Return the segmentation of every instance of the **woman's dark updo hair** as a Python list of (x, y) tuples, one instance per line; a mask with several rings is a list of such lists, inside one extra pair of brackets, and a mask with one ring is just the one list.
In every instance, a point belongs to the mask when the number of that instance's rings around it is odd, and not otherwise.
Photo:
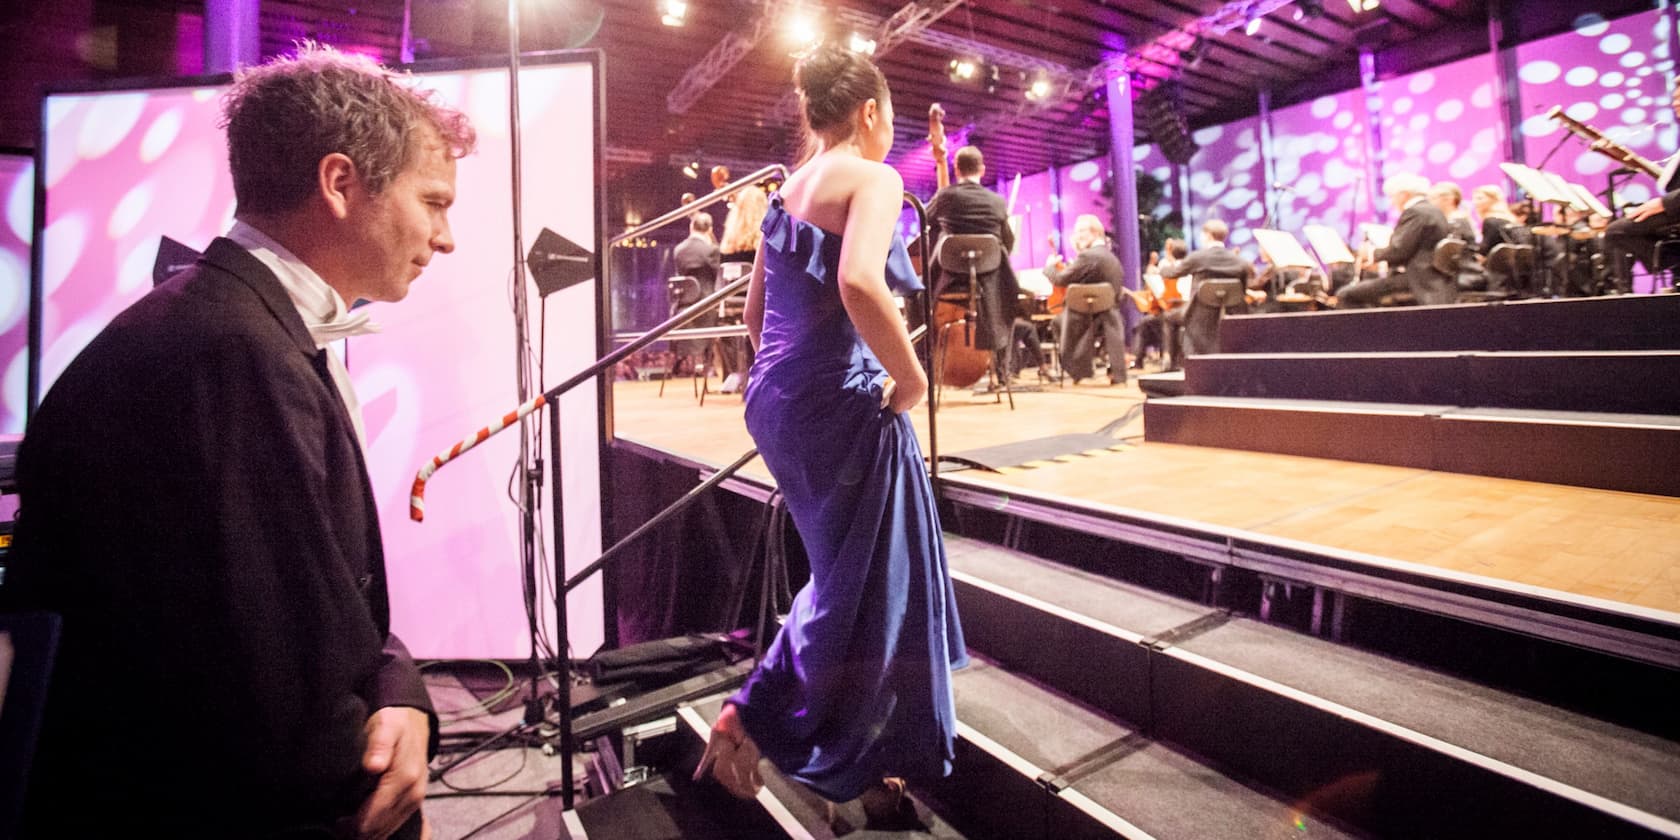
[(794, 70), (794, 82), (799, 95), (802, 113), (808, 133), (832, 140), (844, 139), (846, 134), (836, 135), (837, 130), (845, 128), (856, 109), (871, 98), (883, 103), (889, 96), (887, 82), (878, 68), (864, 55), (853, 51), (838, 43), (829, 42), (819, 46), (799, 60)]

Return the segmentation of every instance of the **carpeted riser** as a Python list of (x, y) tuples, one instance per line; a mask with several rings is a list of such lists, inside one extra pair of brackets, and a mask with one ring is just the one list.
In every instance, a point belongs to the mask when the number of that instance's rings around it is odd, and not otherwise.
[(1147, 687), (1147, 651), (1141, 646), (1054, 616), (1046, 615), (1011, 600), (960, 581), (954, 581), (967, 644), (1012, 672), (1035, 679), (1110, 715), (1145, 729), (1149, 723), (1149, 701)]
[(1250, 778), (1321, 811), (1389, 837), (1655, 837), (1659, 835), (1592, 808), (1354, 721), (1165, 654), (1153, 659), (1152, 693), (1156, 710), (1156, 737), (1202, 756), (1240, 776)]
[(1513, 356), (1465, 355), (1446, 357), (1365, 356), (1359, 357), (1190, 357), (1186, 362), (1186, 393), (1198, 395), (1398, 403), (1595, 412), (1665, 414), (1680, 412), (1680, 353), (1653, 356)]
[(1645, 295), (1610, 298), (1413, 308), (1397, 308), (1302, 314), (1236, 316), (1223, 319), (1220, 332), (1220, 351), (1226, 353), (1331, 352), (1466, 350), (1649, 350), (1680, 349), (1680, 295)]
[(1146, 405), (1146, 440), (1380, 464), (1659, 495), (1680, 495), (1680, 474), (1671, 467), (1680, 462), (1680, 430), (1462, 419), (1449, 415), (1437, 416), (1174, 404), (1153, 400)]
[(1049, 832), (1048, 810), (1053, 796), (1033, 779), (1024, 776), (971, 743), (958, 740), (953, 775), (941, 780), (915, 784), (915, 794), (926, 797), (930, 805), (966, 836), (975, 838), (1006, 837), (1024, 840), (1062, 840), (1063, 836)]

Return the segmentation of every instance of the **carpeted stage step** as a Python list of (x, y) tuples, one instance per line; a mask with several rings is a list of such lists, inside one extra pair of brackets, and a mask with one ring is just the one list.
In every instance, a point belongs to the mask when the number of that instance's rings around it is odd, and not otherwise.
[(1145, 428), (1147, 441), (1207, 446), (1381, 464), (1642, 493), (1680, 495), (1680, 422), (1680, 415), (1624, 414), (1336, 401), (1192, 396), (1146, 401)]
[[(970, 646), (997, 662), (962, 678), (987, 697), (1014, 698), (1005, 706), (974, 707), (959, 689), (959, 715), (1024, 765), (1021, 772), (1088, 756), (1067, 794), (1052, 798), (1059, 808), (1090, 802), (1157, 836), (1270, 836), (1296, 832), (1336, 834), (1340, 825), (1385, 836), (1477, 837), (1498, 836), (1680, 836), (1680, 744), (1396, 660), (1226, 613), (980, 542), (948, 536), (948, 552)], [(1111, 719), (1051, 696), (1079, 697)], [(1193, 799), (1211, 790), (1222, 795), (1218, 808)], [(1676, 696), (1649, 697), (1649, 703), (1675, 704)], [(1153, 781), (1176, 773), (1183, 778), (1157, 787)], [(1030, 675), (1039, 687), (998, 669)], [(1274, 810), (1267, 803), (1291, 802), (1294, 809)], [(1264, 828), (1239, 821), (1273, 819)], [(1234, 821), (1191, 826), (1195, 819)]]
[(1222, 319), (1219, 351), (1226, 353), (1327, 352), (1407, 352), (1453, 350), (1643, 350), (1680, 349), (1680, 297), (1672, 295), (1641, 295), (1555, 300), (1530, 300), (1513, 302), (1233, 316)]
[(1617, 413), (1680, 414), (1680, 350), (1654, 351), (1452, 351), (1385, 353), (1257, 353), (1190, 356), (1185, 362), (1185, 395), (1402, 403)]

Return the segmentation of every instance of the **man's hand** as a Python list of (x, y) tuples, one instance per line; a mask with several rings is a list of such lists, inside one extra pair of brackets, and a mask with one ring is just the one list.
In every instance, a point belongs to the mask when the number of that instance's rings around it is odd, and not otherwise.
[(421, 805), (427, 782), (427, 752), (430, 734), (429, 719), (425, 712), (411, 707), (385, 707), (374, 712), (364, 728), (366, 743), (363, 759), (363, 770), (378, 779), (374, 792), (366, 799), (356, 815), (356, 836), (362, 840), (383, 840), (402, 827)]
[(1653, 198), (1636, 207), (1631, 217), (1635, 221), (1643, 221), (1654, 216), (1662, 214), (1664, 211), (1662, 200), (1659, 196), (1658, 198)]

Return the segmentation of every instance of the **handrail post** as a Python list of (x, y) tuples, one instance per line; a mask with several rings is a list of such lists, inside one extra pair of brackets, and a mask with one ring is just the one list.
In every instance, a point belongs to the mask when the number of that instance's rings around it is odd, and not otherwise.
[(928, 379), (928, 436), (929, 476), (936, 503), (943, 497), (939, 469), (937, 430), (937, 404), (936, 335), (933, 304), (935, 293), (931, 268), (931, 252), (928, 240), (931, 233), (925, 207), (917, 196), (906, 191), (903, 195), (917, 215), (919, 229), (917, 243), (922, 259), (923, 282), (922, 305), (925, 330), (923, 337), (924, 345), (923, 359)]
[[(555, 566), (555, 617), (557, 626), (558, 644), (555, 653), (558, 676), (556, 700), (558, 706), (561, 756), (562, 810), (567, 811), (574, 809), (574, 776), (572, 759), (575, 747), (572, 728), (571, 677), (569, 634), (567, 607), (568, 589), (558, 583), (565, 580), (564, 517), (564, 486), (561, 456), (561, 406), (557, 396), (549, 405), (550, 458), (553, 465), (552, 500), (553, 561)], [(535, 602), (539, 590), (534, 588), (530, 596)]]

